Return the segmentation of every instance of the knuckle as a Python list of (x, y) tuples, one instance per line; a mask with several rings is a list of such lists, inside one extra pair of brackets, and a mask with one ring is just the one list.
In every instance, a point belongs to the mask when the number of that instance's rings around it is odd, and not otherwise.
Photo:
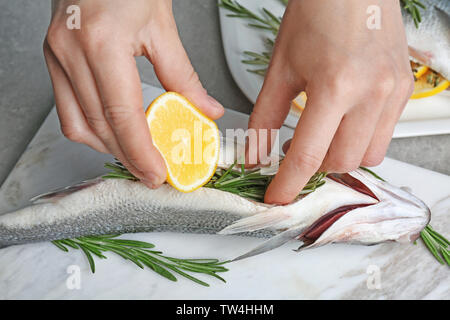
[(344, 76), (342, 72), (341, 73), (335, 74), (329, 77), (328, 78), (326, 82), (326, 86), (330, 91), (332, 95), (332, 96), (339, 97), (346, 94), (347, 90), (348, 92), (349, 84), (347, 78)]
[(44, 53), (45, 51), (46, 44), (48, 44), (48, 46), (52, 51), (55, 55), (57, 57), (58, 57), (62, 54), (64, 50), (65, 30), (53, 24), (52, 23), (49, 27), (47, 32), (46, 39), (44, 42)]
[(110, 125), (117, 128), (124, 127), (130, 125), (130, 124), (134, 111), (133, 109), (127, 106), (121, 105), (112, 104), (104, 105), (104, 114), (106, 119)]
[(62, 124), (61, 126), (61, 130), (64, 136), (71, 141), (79, 143), (84, 143), (85, 139), (85, 133), (83, 130), (76, 126), (70, 125), (66, 125)]
[(343, 156), (344, 157), (339, 157), (334, 159), (332, 162), (332, 171), (339, 173), (343, 173), (350, 172), (358, 168), (360, 164), (360, 161), (356, 158), (355, 157)]
[(50, 48), (48, 42), (48, 41), (46, 38), (43, 42), (42, 47), (43, 53), (45, 58), (47, 59), (49, 56), (50, 52)]
[(87, 21), (84, 25), (82, 34), (80, 37), (80, 43), (83, 48), (87, 53), (92, 52), (97, 52), (110, 45), (112, 37), (112, 33), (107, 24), (102, 17), (98, 21), (92, 22)]
[(177, 80), (176, 86), (181, 89), (179, 90), (182, 92), (187, 92), (185, 93), (194, 92), (206, 94), (207, 93), (206, 89), (202, 86), (198, 73), (194, 70), (192, 66), (190, 65), (187, 72), (186, 73), (186, 77), (183, 77)]
[(187, 83), (190, 85), (196, 85), (200, 84), (200, 79), (198, 73), (194, 71), (193, 67), (191, 65), (190, 68), (191, 69), (187, 78)]
[(296, 170), (301, 172), (305, 170), (312, 171), (312, 170), (316, 171), (320, 166), (322, 162), (322, 158), (318, 156), (318, 153), (312, 152), (302, 152), (291, 155), (292, 163)]
[(364, 157), (362, 164), (365, 166), (371, 167), (379, 165), (383, 161), (384, 157), (384, 153), (380, 152), (368, 152)]
[(105, 136), (105, 135), (108, 131), (108, 125), (105, 120), (101, 117), (95, 115), (89, 114), (86, 115), (86, 120), (89, 125), (94, 131), (97, 135), (101, 136)]
[[(325, 86), (327, 93), (327, 100), (333, 105), (341, 105), (341, 101), (348, 101), (354, 94), (354, 82), (350, 79), (354, 79), (356, 77), (349, 75), (353, 73), (347, 71), (343, 71), (327, 76), (327, 80), (325, 80)], [(323, 83), (316, 85), (315, 92), (322, 92), (324, 89)]]
[(248, 124), (249, 128), (269, 128), (271, 125), (271, 118), (268, 112), (262, 112), (260, 108), (254, 108), (250, 116)]
[(373, 87), (372, 92), (375, 97), (387, 97), (392, 93), (395, 88), (396, 81), (394, 75), (390, 72), (382, 72), (377, 78), (376, 83)]

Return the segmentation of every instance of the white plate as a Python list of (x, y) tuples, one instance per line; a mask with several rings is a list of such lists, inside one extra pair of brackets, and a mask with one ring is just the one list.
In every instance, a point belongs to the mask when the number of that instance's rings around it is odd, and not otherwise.
[[(148, 270), (141, 270), (131, 263), (109, 253), (107, 261), (96, 259), (96, 273), (91, 275), (86, 258), (79, 252), (63, 253), (48, 241), (5, 248), (0, 250), (0, 299), (223, 299), (325, 299), (330, 298), (373, 299), (450, 298), (448, 267), (440, 265), (420, 242), (417, 246), (410, 244), (387, 243), (375, 246), (330, 245), (298, 254), (292, 251), (297, 246), (294, 242), (262, 255), (230, 264), (230, 271), (223, 275), (227, 283), (200, 276), (212, 286), (206, 288), (179, 277), (179, 282), (171, 282)], [(0, 214), (27, 204), (32, 196), (46, 191), (100, 175), (104, 172), (103, 163), (112, 160), (110, 156), (98, 153), (82, 145), (70, 142), (61, 135), (55, 109), (54, 108), (0, 189)], [(375, 171), (395, 184), (409, 187), (432, 208), (432, 226), (444, 233), (449, 230), (450, 220), (450, 177), (390, 159), (386, 159)], [(232, 258), (260, 244), (262, 240), (247, 237), (170, 233), (141, 233), (124, 235), (125, 237), (154, 243), (167, 254), (179, 257), (215, 257), (223, 260)], [(249, 116), (235, 111), (228, 110), (218, 123), (220, 129), (246, 127)], [(70, 266), (72, 271), (78, 266), (80, 271), (81, 289), (70, 290), (66, 285), (68, 279), (73, 278), (68, 272)], [(161, 89), (144, 85), (143, 98), (146, 106), (161, 93)], [(366, 286), (372, 275), (366, 273), (379, 268), (381, 288), (376, 290)], [(283, 127), (280, 134), (282, 142), (292, 135), (293, 130)]]
[[(264, 31), (247, 26), (248, 21), (244, 19), (227, 17), (230, 12), (224, 8), (220, 8), (219, 12), (223, 44), (224, 49), (227, 62), (232, 75), (237, 84), (250, 101), (254, 103), (262, 86), (263, 78), (256, 74), (248, 72), (247, 69), (253, 69), (254, 66), (244, 64), (240, 61), (246, 58), (242, 51), (248, 51), (259, 52), (268, 51), (264, 44), (264, 39), (268, 37), (274, 38), (270, 31)], [(450, 133), (450, 95), (447, 91), (433, 97), (409, 101), (401, 118), (394, 132), (394, 138), (402, 137), (443, 134)], [(277, 0), (239, 0), (239, 3), (253, 11), (259, 12), (263, 6), (268, 9), (278, 16), (282, 16), (285, 7)], [(284, 124), (294, 129), (298, 120), (291, 112)]]

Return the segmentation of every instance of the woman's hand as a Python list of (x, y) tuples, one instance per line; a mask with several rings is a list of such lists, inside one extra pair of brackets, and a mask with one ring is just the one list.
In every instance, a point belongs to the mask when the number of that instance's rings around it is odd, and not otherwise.
[(214, 119), (219, 118), (224, 112), (223, 107), (206, 92), (192, 66), (179, 38), (172, 12), (172, 0), (115, 0), (101, 1), (95, 0), (74, 2), (81, 8), (81, 24), (80, 29), (71, 30), (66, 27), (67, 9), (74, 1), (60, 0), (54, 1), (52, 18), (44, 44), (44, 52), (53, 85), (56, 106), (64, 135), (72, 141), (83, 143), (99, 151), (112, 154), (149, 187), (156, 187), (163, 183), (166, 177), (165, 163), (157, 150), (153, 145), (144, 113), (140, 80), (134, 57), (145, 55), (153, 65), (157, 76), (165, 90), (179, 92), (190, 100), (207, 115)]
[[(288, 113), (291, 102), (302, 90), (306, 91), (308, 99), (285, 158), (280, 167), (279, 171), (266, 192), (265, 201), (269, 203), (288, 203), (296, 197), (312, 175), (318, 170), (332, 172), (346, 172), (354, 170), (360, 165), (373, 166), (381, 162), (389, 145), (395, 125), (413, 89), (413, 78), (409, 63), (407, 44), (398, 0), (369, 0), (310, 1), (290, 0), (286, 10), (263, 87), (250, 118), (249, 128), (279, 129)], [(381, 29), (368, 29), (366, 22), (369, 16), (366, 11), (369, 6), (376, 4), (381, 8)]]

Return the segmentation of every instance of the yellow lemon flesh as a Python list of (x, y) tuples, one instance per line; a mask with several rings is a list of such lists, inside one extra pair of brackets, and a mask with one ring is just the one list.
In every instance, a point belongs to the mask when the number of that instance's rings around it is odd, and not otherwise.
[(423, 74), (429, 70), (429, 67), (420, 64), (412, 61), (410, 61), (411, 67), (412, 70), (415, 78), (416, 79), (420, 78)]
[(428, 97), (432, 96), (441, 92), (449, 87), (450, 81), (447, 80), (439, 74), (428, 68), (425, 73), (424, 73), (418, 78), (416, 80), (414, 84), (414, 91), (410, 99), (416, 99)]
[(154, 100), (147, 109), (146, 116), (153, 142), (165, 161), (168, 171), (167, 182), (179, 191), (186, 192), (194, 191), (208, 182), (215, 173), (219, 157), (220, 143), (219, 131), (216, 124), (181, 95), (173, 92), (166, 92)]
[(304, 110), (307, 98), (306, 94), (303, 90), (292, 102), (291, 107), (296, 108), (300, 111), (302, 111)]

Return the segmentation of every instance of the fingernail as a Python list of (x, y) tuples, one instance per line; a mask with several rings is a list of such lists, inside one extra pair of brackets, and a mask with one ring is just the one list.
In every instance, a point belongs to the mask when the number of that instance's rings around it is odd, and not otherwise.
[(155, 185), (150, 181), (144, 178), (139, 180), (141, 181), (141, 182), (149, 188), (152, 189), (156, 188), (155, 187)]
[(208, 100), (213, 107), (218, 110), (222, 110), (223, 108), (223, 107), (216, 99), (211, 96), (208, 95)]
[(151, 172), (147, 172), (144, 176), (143, 183), (150, 187), (151, 188), (156, 188), (160, 186), (164, 181), (162, 181), (162, 178)]

